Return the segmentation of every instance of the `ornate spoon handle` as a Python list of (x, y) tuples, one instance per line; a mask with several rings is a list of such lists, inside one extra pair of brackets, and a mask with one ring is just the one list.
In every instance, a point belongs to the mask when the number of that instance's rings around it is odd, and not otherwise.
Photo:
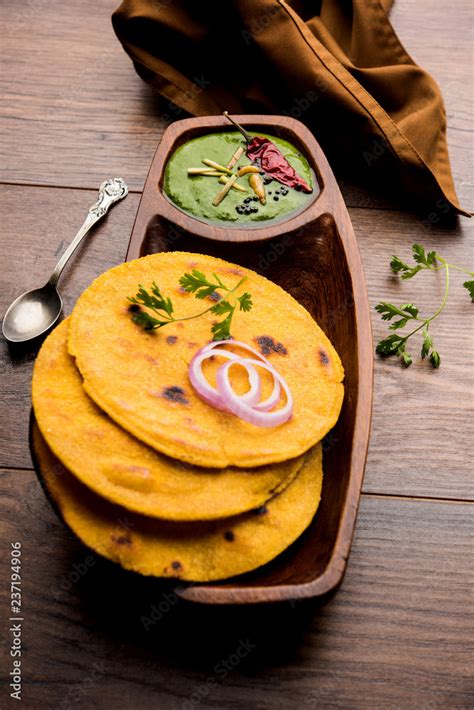
[(112, 205), (125, 197), (128, 193), (128, 189), (122, 178), (115, 178), (104, 181), (100, 186), (98, 199), (90, 208), (83, 224), (70, 244), (59, 259), (48, 282), (50, 285), (55, 287), (64, 268), (67, 262), (83, 239), (94, 224), (104, 216)]

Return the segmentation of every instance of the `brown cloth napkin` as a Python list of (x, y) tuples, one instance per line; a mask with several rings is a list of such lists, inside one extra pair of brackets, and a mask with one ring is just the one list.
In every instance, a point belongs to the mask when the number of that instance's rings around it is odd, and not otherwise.
[(196, 115), (217, 114), (226, 109), (231, 113), (270, 113), (290, 115), (304, 122), (313, 130), (333, 165), (348, 165), (352, 174), (365, 174), (384, 184), (386, 190), (402, 191), (435, 209), (440, 217), (453, 209), (462, 214), (454, 188), (446, 143), (446, 116), (439, 88), (432, 78), (415, 64), (400, 43), (387, 17), (392, 0), (202, 0), (124, 0), (112, 18), (115, 32), (133, 61), (138, 74), (172, 103), (169, 118), (179, 118), (181, 110)]

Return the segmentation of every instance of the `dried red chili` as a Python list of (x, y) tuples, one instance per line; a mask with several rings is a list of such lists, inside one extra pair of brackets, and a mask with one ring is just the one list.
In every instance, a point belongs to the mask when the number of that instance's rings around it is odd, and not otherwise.
[(300, 177), (282, 154), (275, 144), (268, 139), (260, 136), (255, 136), (248, 142), (246, 152), (249, 159), (256, 162), (266, 174), (279, 182), (295, 189), (303, 191), (308, 193), (312, 192), (312, 188)]

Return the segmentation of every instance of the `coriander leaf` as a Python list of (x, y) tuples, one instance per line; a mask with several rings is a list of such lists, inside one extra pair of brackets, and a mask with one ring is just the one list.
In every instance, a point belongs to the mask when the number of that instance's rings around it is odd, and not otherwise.
[[(402, 335), (394, 333), (379, 341), (376, 347), (376, 352), (382, 355), (396, 355), (400, 357), (404, 365), (408, 367), (412, 362), (412, 357), (404, 350), (407, 340), (421, 331), (422, 336), (421, 359), (429, 358), (433, 368), (439, 368), (441, 361), (439, 352), (434, 349), (432, 337), (429, 333), (429, 326), (443, 311), (447, 302), (450, 284), (450, 269), (461, 271), (472, 277), (474, 273), (464, 268), (449, 263), (435, 251), (426, 252), (424, 247), (416, 243), (411, 246), (415, 265), (408, 264), (396, 256), (392, 256), (390, 263), (392, 271), (399, 274), (403, 280), (413, 278), (420, 270), (445, 270), (445, 289), (443, 298), (438, 308), (427, 318), (420, 317), (418, 308), (411, 303), (407, 303), (399, 307), (389, 303), (381, 302), (375, 306), (376, 311), (380, 314), (383, 321), (391, 321), (397, 316), (388, 327), (389, 331), (397, 331), (403, 328), (411, 321), (418, 321), (417, 327)], [(463, 287), (467, 289), (471, 297), (472, 302), (474, 302), (474, 280), (464, 281)], [(440, 266), (433, 266), (436, 262)]]
[(420, 264), (427, 264), (427, 259), (426, 255), (425, 250), (421, 245), (415, 243), (412, 246), (413, 257), (416, 262)]
[(406, 325), (409, 319), (407, 318), (402, 318), (397, 321), (394, 321), (389, 327), (390, 330), (394, 330), (402, 328)]
[(233, 313), (235, 306), (233, 306), (226, 300), (222, 300), (215, 305), (210, 309), (212, 313), (217, 315), (221, 315), (225, 313)]
[[(246, 279), (246, 275), (240, 279), (236, 285), (231, 288), (227, 287), (217, 275), (213, 273), (214, 284), (201, 272), (195, 269), (190, 273), (186, 273), (180, 278), (179, 282), (184, 289), (201, 299), (211, 296), (214, 304), (195, 314), (181, 318), (174, 317), (174, 308), (171, 299), (163, 296), (158, 285), (154, 281), (149, 293), (140, 283), (138, 291), (135, 297), (128, 297), (129, 302), (149, 309), (158, 315), (158, 319), (142, 309), (131, 308), (132, 320), (146, 330), (153, 330), (173, 322), (197, 318), (211, 312), (217, 315), (227, 315), (222, 322), (215, 323), (211, 329), (215, 339), (227, 339), (231, 337), (230, 330), (232, 319), (238, 303), (241, 311), (249, 311), (252, 306), (251, 294), (247, 292), (238, 297), (235, 293)], [(228, 297), (224, 299), (217, 289), (227, 292)]]
[(170, 321), (160, 321), (144, 311), (140, 311), (132, 314), (132, 321), (139, 325), (145, 330), (150, 331), (161, 327), (167, 324)]
[(213, 277), (215, 278), (217, 283), (218, 283), (220, 287), (225, 289), (228, 290), (223, 283), (219, 277), (219, 276), (214, 273), (213, 272)]
[(202, 272), (194, 269), (191, 274), (186, 273), (180, 278), (179, 283), (187, 292), (194, 293), (197, 299), (202, 299), (213, 295), (217, 288), (222, 287), (222, 282), (218, 283), (211, 283)]
[(412, 363), (412, 359), (410, 355), (405, 351), (406, 342), (404, 339), (403, 341), (397, 349), (396, 354), (402, 359), (402, 363), (405, 367), (409, 367)]
[(161, 309), (170, 315), (173, 313), (173, 306), (170, 298), (165, 298), (163, 297), (159, 288), (155, 282), (153, 282), (152, 287), (152, 292), (157, 299), (157, 303), (161, 304)]
[(406, 352), (404, 351), (400, 351), (402, 352), (396, 353), (402, 358), (402, 362), (405, 367), (409, 367), (412, 363), (412, 359), (410, 355)]
[(179, 279), (179, 282), (187, 291), (192, 292), (196, 291), (199, 288), (204, 285), (210, 285), (205, 275), (201, 272), (195, 269), (194, 268), (191, 274), (187, 272)]
[(463, 283), (463, 285), (468, 291), (471, 297), (472, 302), (474, 302), (474, 280), (468, 280)]
[(376, 353), (387, 356), (397, 353), (398, 350), (403, 343), (405, 339), (401, 336), (396, 334), (392, 334), (378, 343), (376, 347)]
[(214, 335), (213, 340), (225, 340), (231, 338), (230, 329), (233, 314), (233, 310), (223, 321), (213, 324), (211, 331)]
[(421, 245), (417, 244), (412, 245), (413, 256), (414, 260), (419, 264), (429, 267), (433, 264), (436, 259), (436, 251), (431, 251), (426, 254), (425, 249)]
[(214, 286), (212, 285), (208, 287), (202, 287), (198, 290), (194, 294), (196, 298), (201, 299), (201, 300), (207, 297), (212, 297), (216, 291)]
[(416, 317), (418, 313), (418, 309), (412, 304), (405, 304), (399, 308), (393, 304), (385, 302), (381, 302), (374, 307), (376, 311), (381, 314), (382, 320), (390, 320), (397, 315), (408, 320)]
[(253, 305), (251, 294), (247, 292), (245, 292), (242, 296), (238, 297), (237, 300), (239, 302), (240, 306), (240, 310), (246, 312), (250, 311)]
[(424, 329), (423, 330), (423, 342), (421, 351), (421, 355), (422, 359), (423, 359), (429, 355), (431, 349), (433, 344), (432, 339), (428, 332), (427, 328), (426, 328)]
[(436, 350), (432, 350), (430, 357), (430, 361), (432, 365), (435, 369), (439, 368), (441, 361), (440, 355), (439, 354)]
[(137, 295), (133, 298), (128, 298), (129, 301), (135, 304), (142, 305), (156, 311), (164, 310), (169, 316), (172, 311), (172, 307), (170, 299), (165, 299), (162, 295), (159, 288), (155, 282), (153, 282), (152, 291), (154, 295), (151, 295), (140, 283)]
[(401, 275), (402, 280), (406, 280), (414, 277), (423, 267), (420, 263), (415, 267), (411, 267), (408, 271), (404, 271)]
[(401, 306), (401, 310), (408, 313), (415, 319), (418, 315), (418, 309), (414, 304), (408, 303)]
[(406, 271), (410, 269), (410, 267), (398, 257), (394, 255), (393, 254), (390, 264), (391, 269), (395, 273)]
[(404, 315), (397, 307), (392, 304), (385, 302), (381, 302), (374, 307), (376, 311), (381, 314), (382, 320), (386, 321), (391, 320), (394, 316), (399, 315)]

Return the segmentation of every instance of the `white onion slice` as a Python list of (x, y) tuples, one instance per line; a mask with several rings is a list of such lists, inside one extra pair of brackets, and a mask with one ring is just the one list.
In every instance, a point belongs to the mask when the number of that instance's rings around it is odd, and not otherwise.
[(261, 412), (254, 407), (248, 405), (240, 400), (236, 395), (232, 388), (229, 378), (229, 370), (237, 361), (231, 360), (222, 365), (217, 372), (217, 382), (218, 388), (222, 395), (226, 406), (234, 414), (245, 421), (258, 426), (265, 427), (272, 427), (277, 426), (289, 420), (292, 414), (293, 408), (293, 398), (286, 382), (282, 376), (277, 372), (273, 366), (266, 363), (253, 360), (246, 360), (247, 365), (254, 363), (270, 372), (274, 378), (278, 380), (285, 393), (287, 400), (285, 406), (278, 410), (273, 412), (265, 411)]
[(249, 379), (250, 388), (244, 395), (236, 395), (249, 405), (255, 404), (260, 397), (261, 391), (261, 380), (257, 372), (253, 366), (245, 367), (245, 361), (234, 353), (226, 350), (219, 350), (219, 352), (214, 352), (210, 349), (203, 348), (192, 358), (189, 368), (189, 375), (191, 383), (201, 397), (210, 405), (224, 411), (229, 411), (222, 396), (215, 387), (210, 384), (205, 377), (202, 371), (202, 364), (205, 359), (216, 356), (221, 356), (232, 361), (242, 361), (242, 365), (247, 371)]
[[(224, 341), (213, 341), (202, 348), (194, 355), (189, 367), (189, 376), (192, 385), (200, 397), (209, 404), (217, 409), (231, 413), (250, 423), (263, 427), (273, 427), (288, 421), (292, 414), (293, 408), (293, 399), (286, 381), (277, 371), (267, 358), (252, 347), (241, 341), (226, 340)], [(239, 365), (247, 371), (250, 387), (248, 391), (242, 395), (237, 394), (233, 389), (229, 378), (229, 370), (234, 365)], [(202, 363), (207, 359), (214, 356), (221, 356), (229, 361), (218, 368), (216, 378), (217, 388), (209, 384), (202, 371)], [(260, 367), (268, 371), (273, 377), (273, 389), (269, 397), (261, 402), (258, 401), (261, 394), (261, 378), (255, 367)], [(240, 356), (233, 352), (223, 348), (223, 346), (239, 347), (253, 354), (257, 359)], [(283, 408), (270, 412), (280, 401), (282, 388), (286, 396), (286, 402)]]
[(266, 357), (251, 346), (243, 342), (232, 339), (227, 339), (229, 340), (213, 341), (209, 343), (200, 350), (205, 351), (213, 349), (216, 347), (227, 346), (238, 347), (242, 349), (247, 350), (260, 359), (273, 367), (273, 366), (270, 362)]
[[(202, 348), (196, 355), (196, 357), (201, 353), (207, 352), (219, 348), (219, 354), (230, 359), (246, 359), (228, 350), (221, 350), (222, 346), (229, 346), (238, 347), (250, 352), (264, 362), (273, 367), (273, 366), (266, 357), (251, 346), (242, 341), (237, 341), (232, 339), (228, 340), (212, 341)], [(270, 396), (265, 400), (259, 404), (255, 404), (260, 396), (260, 389), (256, 398), (253, 395), (252, 389), (243, 395), (235, 395), (242, 397), (243, 401), (249, 404), (254, 405), (261, 411), (266, 411), (274, 407), (279, 400), (281, 388), (278, 380), (274, 379), (274, 387)], [(213, 387), (213, 394), (218, 392)]]

